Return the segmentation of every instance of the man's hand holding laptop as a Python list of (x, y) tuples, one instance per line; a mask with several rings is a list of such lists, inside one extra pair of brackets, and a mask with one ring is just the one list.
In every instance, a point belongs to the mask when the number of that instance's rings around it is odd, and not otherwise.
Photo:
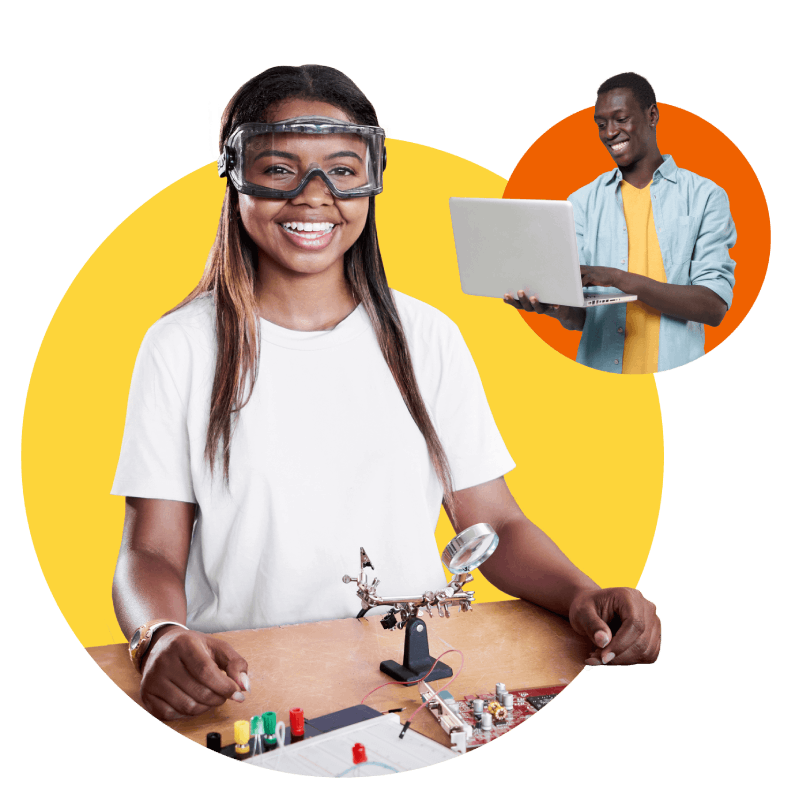
[(528, 298), (523, 290), (518, 290), (516, 300), (509, 294), (504, 295), (504, 302), (519, 310), (547, 315), (557, 319), (563, 327), (569, 330), (582, 330), (585, 320), (585, 309), (571, 306), (540, 303), (535, 295)]

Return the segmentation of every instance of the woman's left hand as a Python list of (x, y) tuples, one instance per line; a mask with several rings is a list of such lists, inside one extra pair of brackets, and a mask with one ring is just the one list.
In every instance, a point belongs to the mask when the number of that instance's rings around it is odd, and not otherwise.
[(623, 665), (654, 662), (659, 655), (661, 636), (661, 624), (654, 604), (647, 600), (638, 590), (629, 588), (612, 588), (608, 589), (589, 589), (579, 592), (572, 601), (569, 611), (570, 622), (575, 631), (585, 635), (599, 648), (592, 652), (585, 663), (593, 666), (602, 664)]

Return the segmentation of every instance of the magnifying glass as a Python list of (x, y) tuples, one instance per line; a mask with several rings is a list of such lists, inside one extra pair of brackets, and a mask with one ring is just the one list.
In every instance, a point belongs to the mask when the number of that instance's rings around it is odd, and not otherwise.
[(491, 556), (498, 546), (499, 538), (492, 526), (486, 523), (478, 523), (464, 530), (449, 542), (442, 554), (442, 563), (452, 574), (461, 574), (469, 572), (479, 567)]

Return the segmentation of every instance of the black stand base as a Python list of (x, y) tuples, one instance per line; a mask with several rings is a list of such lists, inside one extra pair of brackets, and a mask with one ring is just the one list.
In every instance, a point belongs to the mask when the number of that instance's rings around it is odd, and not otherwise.
[(425, 678), (435, 660), (430, 656), (426, 626), (423, 620), (417, 618), (410, 621), (405, 627), (405, 644), (403, 661), (402, 665), (392, 659), (380, 663), (380, 670), (394, 680), (402, 682), (415, 682), (423, 678), (427, 681), (433, 681), (453, 676), (453, 671), (449, 666), (441, 662), (437, 663), (435, 669)]

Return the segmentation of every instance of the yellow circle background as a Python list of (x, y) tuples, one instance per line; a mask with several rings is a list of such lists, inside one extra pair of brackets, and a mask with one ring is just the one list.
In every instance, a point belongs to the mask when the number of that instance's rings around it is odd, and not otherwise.
[[(556, 541), (568, 556), (602, 586), (637, 585), (655, 532), (662, 488), (663, 442), (659, 404), (653, 375), (619, 377), (585, 368), (558, 354), (534, 334), (517, 313), (499, 301), (468, 296), (461, 293), (448, 207), (450, 196), (501, 197), (507, 182), (482, 167), (444, 152), (411, 143), (389, 140), (384, 193), (377, 198), (377, 222), (389, 285), (441, 309), (459, 325), (479, 369), (494, 418), (518, 467), (505, 478), (523, 511)], [(215, 232), (224, 189), (214, 164), (199, 169), (160, 192), (125, 220), (101, 245), (74, 280), (52, 319), (37, 357), (27, 397), (22, 440), (23, 485), (29, 525), (41, 567), (61, 611), (84, 647), (124, 642), (111, 603), (111, 583), (122, 532), (125, 499), (109, 495), (121, 443), (130, 378), (138, 349), (146, 329), (187, 295), (200, 278)], [(472, 587), (481, 602), (506, 598), (478, 574)], [(443, 512), (435, 534), (441, 550), (453, 533)]]

